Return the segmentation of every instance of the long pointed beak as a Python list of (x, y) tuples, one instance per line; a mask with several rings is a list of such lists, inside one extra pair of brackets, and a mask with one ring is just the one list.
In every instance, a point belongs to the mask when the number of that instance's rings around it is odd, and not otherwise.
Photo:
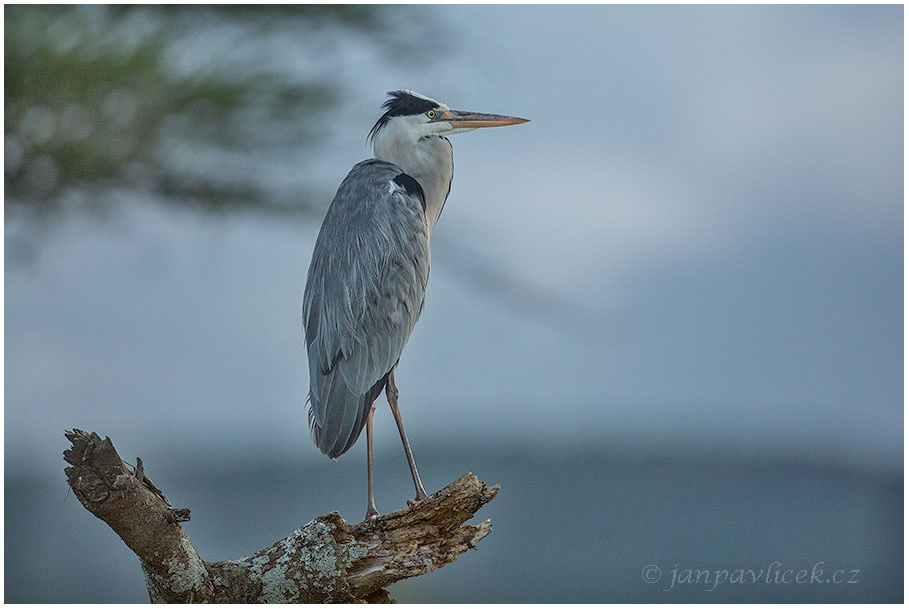
[(453, 110), (449, 110), (442, 113), (436, 120), (450, 123), (454, 128), (463, 129), (467, 129), (513, 125), (529, 122), (529, 119), (502, 115), (478, 113)]

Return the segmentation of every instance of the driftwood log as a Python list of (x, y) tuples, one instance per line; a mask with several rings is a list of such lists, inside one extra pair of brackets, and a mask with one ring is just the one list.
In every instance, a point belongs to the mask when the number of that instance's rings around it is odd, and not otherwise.
[(420, 503), (382, 516), (372, 522), (349, 525), (337, 511), (320, 516), (274, 544), (243, 559), (208, 563), (200, 558), (179, 522), (189, 520), (189, 509), (174, 509), (164, 494), (146, 477), (141, 459), (132, 470), (120, 458), (109, 438), (75, 429), (65, 434), (73, 445), (64, 452), (68, 482), (77, 498), (90, 512), (108, 524), (139, 557), (152, 602), (304, 603), (309, 602), (392, 602), (385, 587), (399, 580), (434, 571), (474, 546), (492, 531), (489, 519), (477, 526), (463, 524), (496, 495), (500, 487), (488, 487), (470, 472)]

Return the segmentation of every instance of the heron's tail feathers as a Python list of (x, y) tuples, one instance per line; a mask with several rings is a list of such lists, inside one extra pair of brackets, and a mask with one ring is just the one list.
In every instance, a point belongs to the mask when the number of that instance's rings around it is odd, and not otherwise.
[[(347, 388), (339, 374), (335, 374), (328, 386), (329, 390), (320, 395), (319, 404), (311, 392), (308, 398), (309, 404), (308, 420), (313, 441), (323, 454), (334, 459), (348, 451), (356, 442), (361, 432), (372, 404), (384, 388), (388, 379), (388, 373), (375, 383), (365, 395), (356, 395)], [(324, 420), (320, 425), (314, 413), (316, 409), (325, 413)], [(327, 399), (325, 405), (320, 402)]]

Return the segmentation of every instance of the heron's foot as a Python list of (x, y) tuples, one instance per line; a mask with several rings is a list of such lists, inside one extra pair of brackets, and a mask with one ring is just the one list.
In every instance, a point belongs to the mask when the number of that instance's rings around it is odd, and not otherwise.
[(417, 494), (415, 498), (407, 501), (407, 506), (412, 507), (416, 505), (427, 498), (427, 495), (423, 489), (420, 489)]
[(371, 523), (375, 521), (380, 515), (378, 511), (374, 506), (370, 506), (367, 511), (363, 523)]

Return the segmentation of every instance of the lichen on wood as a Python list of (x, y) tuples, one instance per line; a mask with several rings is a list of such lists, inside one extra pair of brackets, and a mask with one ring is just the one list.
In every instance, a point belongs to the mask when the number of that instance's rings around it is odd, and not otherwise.
[(110, 439), (76, 429), (65, 434), (73, 445), (64, 452), (68, 482), (79, 500), (90, 512), (107, 523), (140, 558), (152, 602), (298, 603), (303, 602), (391, 602), (385, 587), (400, 580), (436, 570), (473, 548), (492, 531), (489, 519), (478, 525), (464, 525), (480, 508), (495, 497), (500, 487), (488, 487), (470, 472), (419, 503), (363, 523), (348, 524), (337, 511), (315, 518), (283, 539), (242, 559), (233, 561), (203, 562), (178, 522), (189, 519), (189, 509), (174, 509), (165, 495), (147, 477), (140, 459), (133, 472), (122, 462)]

